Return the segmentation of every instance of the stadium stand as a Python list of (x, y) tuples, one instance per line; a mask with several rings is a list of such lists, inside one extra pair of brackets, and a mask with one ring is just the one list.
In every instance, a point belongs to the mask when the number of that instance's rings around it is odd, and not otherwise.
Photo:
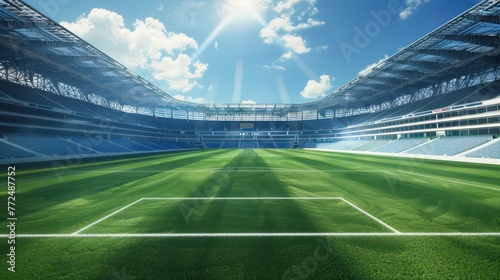
[(123, 147), (132, 151), (151, 151), (154, 149), (148, 148), (148, 147), (135, 142), (130, 140), (122, 139), (110, 139), (106, 141), (108, 141), (119, 146)]
[(221, 148), (239, 148), (240, 144), (240, 142), (238, 141), (225, 141), (225, 143), (224, 141), (220, 147)]
[(404, 153), (410, 154), (429, 155), (443, 155), (450, 156), (458, 154), (483, 144), (491, 140), (493, 138), (488, 135), (483, 135), (479, 136), (463, 136), (443, 137), (430, 141), (425, 144), (409, 150)]
[(259, 142), (259, 147), (262, 148), (277, 148), (274, 141), (264, 140), (260, 141)]
[(204, 142), (203, 142), (206, 147), (210, 149), (217, 149), (221, 148), (222, 144), (221, 142), (210, 142), (206, 141)]
[(0, 141), (0, 158), (4, 159), (13, 158), (18, 158), (35, 157), (35, 155), (26, 151)]
[(276, 148), (284, 149), (288, 149), (292, 148), (292, 147), (294, 143), (292, 142), (276, 141), (275, 140), (275, 144)]
[(259, 147), (257, 141), (253, 140), (245, 140), (240, 142), (239, 148), (257, 148)]
[(500, 139), (496, 139), (495, 142), (491, 143), (491, 144), (472, 152), (465, 155), (466, 157), (479, 158), (481, 158), (500, 159)]
[(124, 148), (113, 144), (104, 140), (88, 137), (89, 138), (81, 137), (68, 137), (67, 139), (79, 145), (83, 146), (89, 149), (97, 151), (101, 153), (111, 153), (130, 152), (130, 150)]
[(192, 149), (196, 147), (190, 143), (186, 142), (164, 142), (164, 143), (169, 145), (173, 147), (175, 149)]
[[(0, 139), (1, 157), (6, 158), (45, 158), (75, 154), (96, 156), (129, 153), (171, 151), (204, 148), (313, 148), (348, 151), (479, 157), (498, 157), (498, 142), (483, 146), (495, 135), (500, 135), (500, 47), (491, 43), (492, 38), (498, 37), (500, 25), (488, 23), (489, 28), (483, 28), (486, 21), (476, 15), (486, 9), (500, 9), (500, 2), (483, 2), (439, 28), (433, 34), (451, 36), (453, 40), (428, 35), (389, 57), (377, 67), (318, 100), (300, 104), (198, 104), (177, 100), (123, 66), (21, 1), (6, 1), (0, 7), (0, 19), (5, 23), (0, 51), (0, 132), (6, 138)], [(27, 25), (31, 27), (21, 30), (13, 27)], [(452, 40), (454, 50), (447, 49)], [(34, 37), (39, 41), (31, 46)], [(84, 60), (91, 57), (92, 63)]]
[(6, 140), (40, 153), (49, 156), (60, 156), (82, 154), (95, 154), (96, 152), (88, 149), (84, 147), (68, 141), (55, 137), (35, 135), (7, 135), (5, 138)]
[(473, 102), (485, 99), (479, 94), (484, 87), (478, 86), (475, 87), (469, 88), (457, 91), (453, 93), (453, 99), (445, 95), (439, 95), (427, 98), (394, 108), (382, 111), (378, 113), (368, 114), (358, 116), (351, 118), (347, 121), (348, 125), (355, 125), (370, 122), (383, 120), (388, 118), (392, 118), (406, 115), (414, 113), (425, 112), (431, 110), (468, 103), (470, 100), (468, 97), (474, 96)]
[(396, 140), (395, 140), (388, 143), (375, 149), (371, 150), (372, 152), (391, 153), (399, 153), (405, 151), (422, 144), (428, 141), (428, 139), (426, 138), (401, 138)]
[(386, 144), (390, 142), (392, 140), (388, 139), (383, 139), (385, 140), (374, 140), (362, 145), (351, 149), (351, 150), (356, 151), (368, 151), (376, 148)]
[(357, 147), (364, 145), (370, 141), (358, 140), (344, 140), (346, 141), (342, 141), (327, 143), (310, 143), (306, 145), (306, 148), (331, 149), (329, 150), (350, 150)]

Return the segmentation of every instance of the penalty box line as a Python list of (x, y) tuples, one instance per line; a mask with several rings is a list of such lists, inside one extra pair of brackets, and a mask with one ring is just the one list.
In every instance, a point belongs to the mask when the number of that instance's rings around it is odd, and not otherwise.
[(102, 218), (84, 227), (73, 233), (72, 234), (72, 235), (76, 235), (85, 230), (91, 227), (116, 214), (134, 205), (144, 199), (142, 198), (141, 198), (121, 208)]
[[(342, 233), (335, 232), (333, 233), (133, 233), (111, 234), (16, 234), (16, 238), (197, 238), (204, 237), (208, 238), (253, 237), (500, 237), (500, 232), (409, 232), (399, 233), (361, 232), (348, 232)], [(0, 238), (8, 238), (9, 234), (0, 234)]]
[(357, 210), (388, 229), (393, 232), (399, 234), (400, 232), (391, 226), (379, 219), (357, 206), (352, 203), (341, 197), (189, 197), (185, 198), (177, 197), (172, 197), (168, 198), (141, 198), (121, 208), (98, 220), (80, 229), (71, 235), (76, 235), (89, 228), (99, 223), (124, 210), (144, 200), (340, 200)]

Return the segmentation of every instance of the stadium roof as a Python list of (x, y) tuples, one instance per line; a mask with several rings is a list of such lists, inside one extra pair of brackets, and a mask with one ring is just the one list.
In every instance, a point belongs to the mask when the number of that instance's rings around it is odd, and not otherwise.
[[(213, 114), (223, 114), (227, 112), (249, 111), (276, 114), (301, 111), (366, 107), (392, 101), (404, 95), (410, 95), (423, 88), (456, 78), (481, 73), (500, 66), (500, 0), (485, 0), (382, 62), (367, 72), (332, 92), (320, 100), (299, 104), (198, 104), (177, 100), (50, 19), (35, 10), (23, 2), (16, 0), (0, 0), (0, 65), (37, 73), (60, 85), (64, 84), (80, 89), (90, 102), (96, 103), (92, 97), (99, 96), (101, 105), (114, 102), (124, 105), (152, 108), (160, 107), (184, 110), (199, 110)], [(51, 89), (57, 93), (58, 88)]]

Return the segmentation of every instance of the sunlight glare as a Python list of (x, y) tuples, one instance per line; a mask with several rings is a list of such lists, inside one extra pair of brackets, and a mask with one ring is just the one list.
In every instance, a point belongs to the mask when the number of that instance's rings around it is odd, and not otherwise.
[(263, 8), (261, 5), (260, 1), (250, 0), (226, 0), (223, 13), (225, 18), (229, 18), (232, 21), (258, 21), (261, 25), (265, 26), (265, 22), (261, 14)]

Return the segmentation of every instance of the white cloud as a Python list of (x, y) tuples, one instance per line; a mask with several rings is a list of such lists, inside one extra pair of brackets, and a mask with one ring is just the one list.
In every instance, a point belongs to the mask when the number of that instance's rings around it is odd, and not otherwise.
[(280, 58), (280, 60), (286, 60), (291, 58), (293, 54), (292, 52), (287, 52), (283, 54)]
[(288, 10), (292, 8), (293, 6), (299, 2), (301, 1), (299, 0), (284, 0), (286, 1), (282, 1), (278, 2), (278, 3), (274, 9), (277, 13), (280, 13), (284, 11), (284, 10)]
[(164, 6), (162, 2), (160, 0), (157, 8), (157, 10), (161, 12), (162, 11), (163, 11)]
[(274, 63), (270, 65), (264, 65), (265, 68), (278, 70), (283, 71), (287, 69), (283, 66), (278, 65)]
[(365, 68), (358, 72), (358, 74), (362, 76), (367, 74), (376, 66), (390, 57), (386, 54), (383, 58), (378, 61), (367, 66)]
[(401, 11), (399, 15), (400, 19), (405, 20), (409, 17), (419, 8), (422, 3), (427, 3), (431, 0), (406, 0), (405, 2), (406, 4), (406, 8)]
[[(159, 61), (155, 61), (151, 63), (151, 68), (153, 71), (153, 77), (157, 80), (167, 80), (170, 86), (174, 90), (185, 92), (189, 91), (194, 87), (199, 85), (194, 79), (201, 78), (208, 67), (208, 64), (204, 64), (199, 61), (193, 63), (190, 57), (185, 54), (179, 54), (175, 60), (170, 57), (164, 57)], [(192, 71), (191, 68), (195, 68)]]
[(217, 41), (215, 41), (214, 44), (214, 49), (216, 49), (217, 50), (219, 45)]
[(307, 47), (306, 48), (306, 43), (304, 39), (302, 37), (295, 35), (284, 35), (282, 38), (284, 42), (286, 48), (291, 50), (295, 53), (300, 54), (308, 53), (311, 49)]
[(242, 104), (256, 104), (256, 101), (252, 100), (246, 100), (242, 101)]
[(184, 101), (196, 103), (200, 103), (202, 104), (207, 103), (205, 99), (206, 98), (200, 97), (194, 98), (190, 96), (182, 95), (175, 95), (174, 98), (181, 101)]
[(324, 25), (325, 22), (320, 21), (309, 18), (307, 21), (300, 23), (294, 26), (289, 15), (282, 15), (282, 16), (275, 18), (269, 22), (267, 26), (261, 29), (259, 36), (264, 39), (264, 42), (269, 44), (272, 43), (277, 39), (285, 35), (289, 35), (296, 31), (310, 28), (316, 26)]
[[(104, 9), (94, 9), (87, 15), (82, 15), (74, 22), (61, 22), (62, 25), (129, 68), (134, 69), (140, 68), (154, 71), (153, 75), (155, 79), (167, 81), (171, 89), (184, 92), (191, 90), (197, 84), (196, 79), (201, 78), (208, 65), (198, 61), (192, 62), (188, 56), (181, 53), (189, 49), (198, 49), (198, 44), (194, 39), (182, 33), (169, 32), (160, 20), (149, 17), (144, 20), (136, 19), (131, 29), (127, 28), (121, 15)], [(188, 69), (194, 68), (193, 73)], [(175, 60), (170, 57), (177, 56)]]
[(327, 50), (328, 49), (328, 45), (321, 45), (323, 46), (319, 46), (316, 48), (319, 52), (319, 50)]
[(277, 37), (278, 39), (278, 31), (283, 30), (287, 31), (291, 31), (293, 28), (289, 18), (284, 16), (285, 17), (281, 17), (275, 18), (269, 22), (269, 24), (260, 31), (259, 36), (264, 39), (264, 43), (270, 44), (274, 42)]
[(321, 97), (325, 96), (326, 92), (332, 88), (331, 82), (333, 79), (328, 75), (322, 75), (320, 76), (320, 80), (319, 82), (314, 80), (309, 80), (303, 91), (299, 94), (303, 97), (309, 99)]
[(325, 22), (312, 18), (318, 13), (318, 9), (314, 5), (316, 4), (316, 0), (308, 0), (304, 1), (298, 0), (284, 0), (277, 3), (273, 10), (276, 14), (274, 18), (264, 27), (260, 31), (259, 36), (263, 39), (264, 43), (271, 44), (276, 43), (281, 45), (285, 48), (285, 52), (280, 59), (283, 60), (291, 58), (293, 54), (303, 54), (307, 53), (312, 49), (307, 46), (306, 41), (299, 33), (300, 31), (325, 24)]

